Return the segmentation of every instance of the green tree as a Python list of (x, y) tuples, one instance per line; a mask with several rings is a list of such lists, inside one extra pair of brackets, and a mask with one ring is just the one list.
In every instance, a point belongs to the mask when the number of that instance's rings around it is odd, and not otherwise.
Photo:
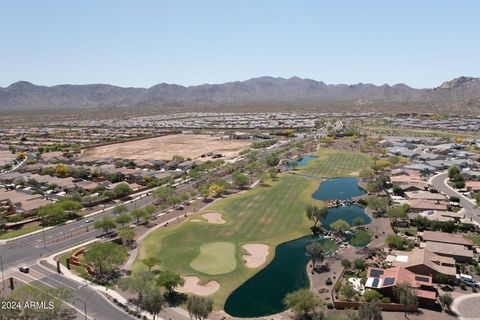
[(450, 167), (449, 166), (448, 172), (448, 176), (450, 180), (455, 181), (458, 176), (461, 172), (460, 166), (454, 165)]
[(397, 206), (399, 207), (394, 207), (390, 209), (387, 213), (388, 216), (392, 222), (393, 225), (395, 226), (397, 223), (399, 219), (403, 219), (407, 218), (408, 214), (407, 215), (406, 207), (402, 206)]
[[(167, 202), (168, 204), (173, 206), (174, 208), (181, 203), (182, 203), (182, 198), (180, 196), (176, 195), (171, 195), (167, 200)], [(220, 190), (216, 190), (218, 191), (220, 192)], [(222, 193), (223, 191), (223, 190), (221, 191)]]
[(313, 267), (315, 267), (317, 262), (318, 261), (322, 262), (324, 257), (323, 252), (324, 254), (323, 246), (318, 242), (312, 242), (306, 246), (306, 250), (307, 254), (311, 258)]
[(296, 170), (297, 165), (298, 167), (298, 162), (293, 160), (294, 161), (288, 161), (287, 164), (288, 167), (292, 168), (293, 171)]
[(142, 260), (142, 263), (146, 265), (149, 271), (156, 265), (158, 265), (162, 262), (161, 261), (158, 257), (154, 256), (150, 256)]
[(37, 212), (37, 216), (42, 220), (42, 224), (51, 225), (59, 224), (60, 223), (66, 220), (67, 216), (64, 209), (62, 207), (55, 203), (51, 203), (38, 209)]
[(363, 224), (364, 224), (363, 219), (360, 217), (358, 217), (353, 220), (353, 225), (355, 226), (359, 226)]
[(98, 277), (108, 276), (114, 273), (118, 268), (118, 266), (124, 262), (128, 256), (127, 248), (123, 246), (112, 243), (94, 243), (90, 249), (85, 252), (84, 257), (84, 262), (88, 264), (93, 268), (96, 273)]
[(367, 289), (362, 296), (363, 300), (367, 302), (380, 301), (382, 300), (383, 296), (382, 294), (375, 290), (371, 289)]
[(233, 183), (238, 187), (244, 187), (249, 185), (250, 183), (250, 178), (246, 175), (240, 172), (236, 172), (232, 175)]
[(126, 224), (128, 224), (131, 220), (131, 216), (129, 214), (125, 213), (122, 213), (115, 217), (115, 222), (122, 225), (122, 228), (124, 228)]
[(144, 297), (148, 289), (155, 286), (154, 275), (151, 271), (140, 271), (138, 272), (133, 272), (130, 276), (123, 278), (119, 280), (119, 287), (123, 290), (129, 292), (135, 293), (136, 295), (135, 303), (137, 307), (141, 305), (143, 297)]
[(187, 299), (187, 309), (189, 313), (190, 319), (200, 320), (206, 320), (213, 310), (213, 300), (205, 298), (194, 295), (190, 295)]
[(279, 159), (278, 155), (275, 153), (271, 153), (266, 159), (266, 164), (271, 167), (274, 167), (278, 165), (280, 160)]
[(391, 234), (386, 237), (385, 242), (390, 248), (398, 250), (401, 250), (406, 248), (409, 247), (410, 243), (407, 239), (401, 237), (396, 235), (397, 234)]
[(337, 220), (331, 224), (330, 223), (330, 228), (331, 228), (340, 234), (343, 234), (350, 229), (350, 225), (346, 221), (342, 219), (339, 219)]
[(360, 171), (359, 176), (360, 178), (368, 180), (373, 178), (374, 176), (374, 170), (373, 170), (370, 168), (365, 168)]
[(276, 181), (278, 179), (278, 175), (275, 168), (271, 168), (268, 172), (270, 176), (270, 178), (274, 181)]
[(147, 213), (149, 216), (149, 217), (153, 215), (156, 211), (157, 210), (155, 206), (151, 205), (149, 205), (144, 208)]
[(378, 303), (379, 302), (373, 301), (375, 302), (364, 303), (359, 306), (358, 313), (360, 319), (365, 320), (381, 320), (383, 319), (381, 309)]
[(406, 317), (407, 316), (408, 306), (410, 306), (416, 304), (418, 300), (416, 295), (414, 291), (407, 282), (403, 282), (393, 287), (393, 292), (398, 302), (405, 305), (405, 310), (404, 316)]
[(122, 228), (118, 230), (118, 237), (123, 241), (121, 242), (125, 244), (128, 245), (134, 240), (135, 236), (135, 232), (133, 228)]
[(121, 205), (115, 206), (112, 211), (113, 211), (113, 213), (118, 215), (124, 213), (128, 212), (128, 209), (126, 205), (122, 204)]
[(259, 172), (257, 175), (257, 179), (259, 180), (261, 185), (264, 186), (266, 185), (266, 181), (267, 182), (269, 177), (267, 173), (263, 172)]
[(373, 196), (369, 198), (368, 197), (367, 203), (369, 208), (375, 210), (378, 216), (382, 216), (386, 211), (388, 209), (389, 201), (387, 197), (381, 197)]
[(132, 193), (133, 192), (129, 185), (126, 183), (120, 183), (113, 188), (113, 193), (118, 197), (122, 197)]
[(157, 315), (162, 311), (164, 306), (165, 306), (165, 302), (163, 294), (159, 287), (148, 287), (147, 292), (141, 301), (143, 309), (144, 309), (153, 315), (153, 320), (155, 320)]
[(106, 217), (102, 219), (95, 222), (94, 224), (94, 228), (97, 229), (101, 229), (103, 230), (105, 234), (107, 234), (114, 230), (117, 226), (115, 222), (112, 218), (108, 217)]
[(130, 213), (131, 216), (136, 219), (138, 225), (138, 222), (139, 224), (141, 220), (145, 220), (146, 221), (149, 217), (149, 215), (146, 210), (141, 208), (139, 208), (132, 210)]
[(438, 298), (438, 300), (441, 305), (443, 309), (447, 309), (449, 311), (451, 310), (451, 306), (453, 302), (453, 297), (448, 293), (441, 295)]
[(309, 289), (302, 289), (287, 294), (284, 299), (283, 302), (288, 308), (292, 309), (296, 317), (306, 319), (310, 319), (321, 305), (321, 301), (319, 297)]
[(350, 260), (346, 258), (345, 258), (341, 260), (341, 263), (343, 267), (347, 270), (351, 268), (352, 266), (352, 264)]
[(162, 201), (166, 201), (175, 191), (176, 190), (171, 187), (163, 187), (154, 191), (153, 196)]
[(179, 286), (183, 286), (185, 282), (183, 278), (178, 274), (170, 271), (164, 271), (158, 275), (157, 282), (157, 284), (165, 288), (170, 295), (173, 294), (174, 289)]
[(316, 229), (317, 227), (318, 222), (319, 222), (327, 217), (328, 212), (327, 208), (323, 207), (319, 207), (311, 205), (307, 205), (306, 210), (306, 214), (308, 219), (314, 223), (314, 224), (313, 228)]
[(356, 292), (354, 288), (349, 284), (346, 284), (342, 286), (340, 290), (340, 294), (348, 301), (350, 301), (356, 294)]
[(355, 268), (355, 269), (360, 270), (360, 271), (365, 269), (365, 261), (362, 259), (359, 258), (355, 259), (353, 263)]

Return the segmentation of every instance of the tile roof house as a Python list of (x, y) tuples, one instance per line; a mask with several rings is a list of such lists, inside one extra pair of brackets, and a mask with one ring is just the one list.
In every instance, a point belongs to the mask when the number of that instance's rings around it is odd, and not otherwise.
[(449, 233), (436, 231), (423, 231), (418, 234), (419, 239), (426, 242), (428, 241), (435, 242), (455, 244), (462, 245), (468, 247), (469, 249), (473, 249), (474, 245), (473, 241), (464, 238), (462, 234)]
[(476, 192), (480, 191), (480, 181), (466, 181), (465, 183), (465, 187), (467, 190), (472, 192)]
[(410, 191), (405, 193), (407, 199), (413, 200), (418, 199), (428, 200), (441, 201), (445, 201), (446, 199), (444, 195), (440, 193), (433, 193), (426, 191), (420, 190), (422, 191)]
[(453, 258), (439, 255), (427, 249), (415, 248), (411, 251), (395, 251), (393, 255), (386, 258), (392, 262), (392, 266), (404, 268), (414, 273), (423, 275), (430, 276), (435, 280), (435, 277), (439, 274), (445, 275), (454, 280), (456, 276), (456, 270), (455, 261)]
[(470, 262), (473, 260), (474, 252), (466, 247), (461, 245), (455, 244), (435, 242), (428, 241), (425, 244), (421, 244), (421, 246), (430, 251), (443, 256), (450, 257), (454, 259), (459, 263)]
[(418, 233), (418, 239), (424, 242), (419, 245), (430, 251), (442, 256), (452, 257), (458, 262), (468, 262), (472, 261), (474, 254), (474, 243), (470, 240), (466, 239), (460, 234), (452, 234), (443, 232), (425, 231), (422, 233)]
[(412, 199), (414, 200), (409, 200), (407, 201), (410, 206), (411, 211), (416, 212), (420, 212), (432, 210), (437, 211), (447, 211), (448, 208), (445, 202), (441, 203), (437, 201), (428, 200), (422, 199)]
[(375, 289), (384, 295), (389, 297), (394, 298), (394, 288), (401, 283), (407, 283), (414, 291), (418, 299), (419, 305), (425, 307), (425, 306), (429, 307), (434, 306), (438, 294), (432, 283), (432, 277), (420, 274), (417, 274), (402, 267), (398, 266), (386, 269), (371, 267), (367, 270), (367, 280), (365, 284), (365, 288)]

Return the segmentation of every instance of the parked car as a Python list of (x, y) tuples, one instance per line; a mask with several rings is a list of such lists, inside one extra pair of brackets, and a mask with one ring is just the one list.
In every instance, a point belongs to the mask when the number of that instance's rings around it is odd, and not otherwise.
[(93, 218), (89, 218), (85, 220), (85, 223), (91, 223), (95, 220)]
[(468, 286), (474, 287), (479, 286), (479, 283), (473, 279), (473, 277), (469, 275), (463, 274), (457, 274), (456, 277), (458, 283), (463, 283)]
[(29, 267), (21, 266), (19, 269), (19, 271), (26, 274), (29, 273)]

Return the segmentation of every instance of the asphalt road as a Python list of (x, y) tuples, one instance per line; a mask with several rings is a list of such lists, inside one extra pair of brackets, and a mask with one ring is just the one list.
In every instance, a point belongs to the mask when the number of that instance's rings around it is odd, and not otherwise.
[[(2, 258), (5, 272), (13, 267), (18, 267), (21, 265), (31, 265), (39, 258), (55, 252), (63, 250), (102, 235), (102, 230), (95, 230), (92, 223), (87, 223), (83, 220), (74, 221), (63, 225), (59, 225), (49, 229), (15, 240), (8, 241), (4, 244), (0, 245), (0, 254)], [(131, 210), (146, 205), (155, 200), (150, 194), (125, 205)], [(91, 217), (97, 220), (109, 215), (114, 216), (113, 209), (108, 209)]]
[(40, 266), (36, 265), (30, 268), (30, 274), (15, 274), (20, 280), (28, 282), (33, 285), (37, 284), (57, 288), (63, 287), (72, 290), (72, 296), (68, 299), (64, 301), (73, 306), (81, 312), (84, 313), (86, 302), (86, 311), (88, 318), (92, 319), (113, 320), (134, 319), (132, 317), (116, 307), (109, 302), (99, 293), (87, 285), (80, 284), (59, 274), (50, 271)]
[[(95, 230), (92, 223), (86, 223), (84, 219), (61, 225), (15, 240), (8, 240), (0, 245), (0, 256), (3, 263), (3, 272), (6, 274), (14, 272), (21, 266), (29, 266), (35, 276), (33, 280), (56, 287), (61, 286), (69, 287), (74, 290), (74, 297), (82, 301), (88, 299), (87, 312), (94, 319), (132, 319), (132, 317), (112, 305), (99, 293), (93, 292), (81, 284), (56, 273), (52, 270), (47, 270), (40, 266), (36, 265), (38, 259), (72, 247), (102, 235), (102, 230)], [(150, 204), (156, 199), (151, 195), (147, 195), (125, 204), (130, 210)], [(114, 216), (113, 209), (107, 209), (89, 217), (97, 220), (107, 216)], [(194, 182), (189, 182), (175, 187), (178, 193), (192, 188)], [(280, 146), (263, 151), (262, 158), (276, 151)], [(75, 299), (77, 308), (84, 306), (81, 302)], [(304, 139), (294, 139), (298, 142)], [(22, 276), (28, 277), (32, 280), (31, 276)]]
[(448, 173), (442, 173), (433, 177), (431, 181), (432, 185), (439, 191), (444, 194), (448, 196), (456, 196), (460, 198), (460, 205), (465, 209), (465, 213), (466, 217), (471, 219), (471, 221), (475, 221), (480, 224), (480, 211), (475, 204), (471, 202), (468, 198), (463, 195), (445, 184), (445, 180), (448, 176)]

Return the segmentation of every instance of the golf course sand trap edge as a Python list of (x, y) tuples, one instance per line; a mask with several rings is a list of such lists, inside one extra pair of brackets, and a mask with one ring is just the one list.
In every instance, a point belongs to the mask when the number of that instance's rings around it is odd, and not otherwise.
[(222, 219), (222, 215), (219, 213), (204, 213), (206, 214), (202, 214), (202, 218), (206, 219), (209, 222), (207, 223), (216, 224), (224, 224), (226, 221)]
[(176, 288), (175, 291), (182, 293), (192, 293), (201, 296), (207, 296), (212, 294), (219, 290), (220, 285), (217, 281), (213, 280), (209, 281), (207, 284), (203, 285), (199, 284), (200, 279), (196, 276), (182, 276), (185, 282), (185, 284), (181, 287)]
[(245, 263), (245, 266), (249, 268), (256, 268), (262, 265), (266, 260), (268, 256), (269, 252), (269, 246), (264, 244), (245, 244), (241, 247), (248, 252), (248, 254), (241, 256)]

